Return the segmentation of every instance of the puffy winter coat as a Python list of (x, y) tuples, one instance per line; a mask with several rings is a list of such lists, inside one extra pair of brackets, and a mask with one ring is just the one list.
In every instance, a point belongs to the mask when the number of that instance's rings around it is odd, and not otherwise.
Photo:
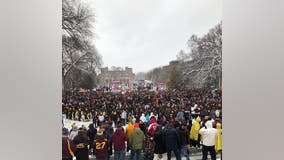
[(155, 133), (154, 134), (154, 140), (155, 144), (154, 151), (155, 154), (161, 154), (166, 153), (165, 137), (165, 133), (163, 129), (162, 130), (162, 126), (158, 126), (156, 129)]
[(140, 128), (136, 128), (131, 134), (129, 138), (130, 146), (133, 149), (142, 149), (143, 142), (145, 138), (145, 136), (143, 132)]
[(165, 131), (166, 147), (168, 151), (171, 150), (176, 149), (180, 149), (181, 147), (180, 137), (177, 130), (175, 128), (171, 127), (167, 128)]
[(134, 126), (129, 122), (126, 127), (126, 133), (128, 136), (129, 138), (134, 129)]
[(123, 132), (121, 128), (117, 128), (115, 132), (113, 134), (110, 139), (111, 141), (112, 143), (113, 141), (114, 146), (114, 150), (124, 150), (125, 148), (125, 141), (129, 140), (128, 139), (128, 138), (127, 134)]

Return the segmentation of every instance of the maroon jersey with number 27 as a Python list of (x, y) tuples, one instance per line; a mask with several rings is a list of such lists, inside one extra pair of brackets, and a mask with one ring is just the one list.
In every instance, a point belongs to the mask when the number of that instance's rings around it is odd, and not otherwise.
[(104, 139), (95, 139), (93, 143), (95, 151), (95, 154), (96, 158), (107, 158), (108, 156), (108, 143), (106, 138), (102, 138)]

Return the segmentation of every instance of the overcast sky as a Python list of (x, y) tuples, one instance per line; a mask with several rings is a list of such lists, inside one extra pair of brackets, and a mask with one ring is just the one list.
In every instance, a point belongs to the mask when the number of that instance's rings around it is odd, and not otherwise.
[(202, 35), (222, 20), (222, 0), (85, 0), (94, 10), (96, 17), (96, 21), (94, 29), (95, 35), (94, 43), (102, 57), (104, 66), (119, 66), (123, 67), (128, 66), (133, 68), (134, 73), (141, 72), (145, 72), (156, 67), (167, 65), (172, 60), (176, 59), (176, 56), (180, 49), (185, 49), (188, 38), (193, 34)]

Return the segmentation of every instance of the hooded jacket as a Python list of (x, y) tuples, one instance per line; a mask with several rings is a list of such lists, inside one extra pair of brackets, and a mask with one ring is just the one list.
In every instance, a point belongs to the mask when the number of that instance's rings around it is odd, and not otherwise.
[(117, 128), (115, 132), (113, 134), (110, 139), (111, 141), (112, 143), (113, 141), (114, 146), (114, 150), (124, 150), (126, 148), (125, 145), (125, 141), (128, 141), (128, 137), (126, 133), (123, 132), (121, 128)]
[(212, 125), (212, 121), (207, 121), (205, 124), (206, 127), (202, 127), (199, 132), (199, 135), (200, 133), (203, 137), (203, 145), (208, 146), (214, 146), (216, 142), (216, 139), (218, 135), (218, 133), (217, 129), (213, 128)]
[(129, 138), (130, 147), (133, 149), (142, 149), (143, 142), (145, 138), (145, 136), (143, 132), (140, 128), (135, 128), (133, 132), (131, 134)]
[(129, 138), (134, 129), (134, 126), (130, 123), (132, 122), (129, 122), (126, 127), (126, 133)]
[(190, 139), (193, 140), (197, 141), (198, 139), (198, 135), (200, 128), (200, 124), (199, 124), (201, 120), (200, 117), (197, 117), (193, 124), (192, 124), (190, 132)]
[(221, 123), (217, 123), (216, 126), (218, 132), (218, 136), (217, 136), (215, 144), (215, 149), (217, 153), (219, 151), (222, 150), (222, 132)]
[(149, 136), (153, 136), (155, 132), (155, 130), (158, 125), (156, 122), (156, 120), (154, 117), (150, 119), (150, 124), (147, 131), (149, 132), (147, 133), (151, 135)]

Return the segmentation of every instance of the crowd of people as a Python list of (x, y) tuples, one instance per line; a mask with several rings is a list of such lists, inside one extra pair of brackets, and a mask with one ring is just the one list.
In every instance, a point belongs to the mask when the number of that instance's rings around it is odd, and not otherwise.
[[(172, 153), (173, 152), (177, 160), (181, 160), (182, 154), (188, 160), (190, 159), (190, 151), (194, 148), (202, 148), (203, 160), (206, 160), (209, 151), (212, 160), (216, 160), (216, 152), (222, 152), (222, 94), (220, 90), (202, 89), (187, 90), (179, 91), (171, 90), (159, 92), (143, 91), (138, 91), (128, 92), (124, 94), (99, 91), (91, 91), (83, 92), (75, 91), (69, 94), (64, 95), (62, 102), (63, 114), (65, 114), (67, 119), (82, 121), (92, 121), (88, 129), (84, 126), (77, 126), (74, 123), (70, 131), (63, 127), (62, 150), (62, 158), (66, 160), (76, 156), (76, 160), (89, 160), (89, 155), (93, 155), (99, 160), (109, 160), (112, 156), (116, 160), (122, 160), (126, 159), (126, 152), (130, 152), (130, 159), (152, 159), (156, 160), (161, 159), (171, 159)], [(142, 158), (141, 152), (144, 153)], [(112, 127), (115, 123), (115, 128)]]

